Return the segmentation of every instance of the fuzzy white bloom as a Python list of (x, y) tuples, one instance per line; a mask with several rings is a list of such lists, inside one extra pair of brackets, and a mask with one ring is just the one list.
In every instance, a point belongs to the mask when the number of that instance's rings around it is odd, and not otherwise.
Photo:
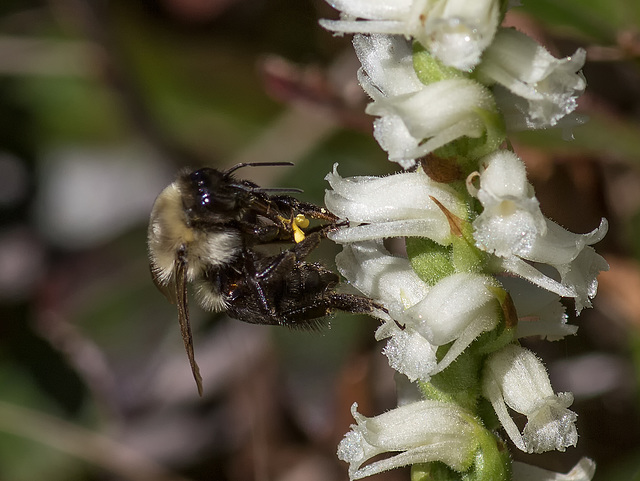
[[(466, 419), (466, 415), (457, 405), (433, 401), (420, 401), (399, 407), (374, 417), (368, 418), (357, 412), (357, 403), (352, 404), (351, 412), (356, 422), (340, 443), (338, 449), (338, 458), (349, 463), (349, 476), (351, 480), (359, 479), (391, 469), (412, 464), (439, 461), (458, 471), (464, 471), (471, 465), (477, 445), (472, 427)], [(393, 456), (362, 466), (370, 459), (381, 453), (396, 452)]]
[(513, 463), (513, 470), (512, 477), (513, 481), (591, 481), (595, 473), (596, 465), (594, 461), (588, 458), (584, 457), (566, 474), (563, 474), (546, 470), (541, 468), (523, 463), (517, 461)]
[(565, 308), (560, 301), (560, 297), (556, 294), (540, 288), (519, 277), (512, 277), (500, 276), (499, 281), (512, 297), (518, 316), (518, 323), (516, 331), (516, 338), (536, 336), (551, 341), (562, 340), (565, 336), (577, 334), (578, 326), (567, 324), (568, 317)]
[[(586, 86), (586, 81), (580, 70), (584, 64), (586, 56), (584, 49), (578, 49), (572, 56), (560, 59), (555, 58), (543, 47), (526, 35), (510, 28), (500, 28), (497, 33), (494, 40), (484, 53), (483, 60), (475, 71), (480, 81), (490, 85), (497, 84), (507, 89), (513, 96), (500, 91), (497, 97), (499, 108), (511, 113), (514, 107), (519, 110), (524, 120), (518, 122), (530, 129), (546, 128), (556, 125), (560, 119), (574, 111), (577, 106), (577, 97), (582, 94)], [(527, 102), (519, 101), (512, 96), (519, 97)], [(512, 120), (511, 129), (517, 129)]]
[(392, 317), (400, 317), (405, 310), (425, 298), (429, 290), (427, 284), (419, 278), (412, 268), (407, 258), (392, 256), (384, 247), (381, 239), (380, 240), (351, 243), (343, 246), (343, 251), (336, 256), (336, 264), (339, 271), (355, 288), (369, 297), (379, 300), (388, 310)]
[[(339, 272), (355, 287), (366, 295), (383, 303), (393, 319), (402, 319), (403, 312), (408, 308), (415, 305), (426, 297), (429, 287), (417, 275), (411, 267), (408, 259), (392, 256), (384, 247), (381, 240), (346, 244), (335, 259)], [(405, 325), (403, 330), (390, 318), (376, 331), (376, 340), (390, 338), (383, 352), (388, 357), (390, 366), (405, 375), (412, 381), (417, 379), (428, 380), (437, 369), (436, 348), (410, 325)]]
[(381, 0), (327, 0), (330, 4), (341, 12), (341, 19), (337, 21), (321, 20), (321, 25), (328, 30), (342, 33), (396, 34), (415, 39), (428, 49), (430, 53), (444, 64), (462, 70), (471, 70), (479, 61), (483, 51), (492, 41), (500, 19), (500, 2), (496, 0), (479, 0), (472, 2), (465, 0), (400, 0), (392, 2)]
[(325, 177), (333, 189), (326, 192), (325, 204), (331, 212), (355, 224), (364, 223), (368, 225), (355, 225), (329, 233), (330, 238), (336, 242), (341, 243), (400, 236), (419, 236), (426, 237), (445, 245), (451, 234), (446, 216), (434, 201), (434, 197), (451, 212), (460, 216), (464, 214), (464, 205), (453, 189), (444, 184), (434, 182), (423, 172), (400, 173), (384, 177), (367, 176), (343, 178), (339, 175), (335, 163), (333, 171)]
[[(491, 403), (503, 427), (516, 446), (523, 451), (539, 453), (551, 450), (564, 451), (566, 447), (576, 445), (578, 436), (575, 425), (577, 415), (568, 409), (574, 400), (571, 393), (554, 394), (544, 365), (531, 351), (512, 344), (490, 355), (485, 364), (482, 383), (483, 394)], [(528, 421), (522, 434), (508, 413), (507, 406), (517, 412), (526, 415)]]
[[(383, 353), (388, 357), (391, 367), (407, 376), (412, 381), (417, 380), (428, 381), (430, 377), (446, 368), (481, 334), (494, 328), (498, 321), (498, 305), (493, 288), (499, 285), (492, 277), (471, 273), (459, 273), (446, 277), (430, 288), (414, 273), (408, 260), (390, 255), (379, 240), (345, 245), (342, 252), (335, 258), (338, 269), (347, 280), (364, 294), (383, 303), (391, 315), (376, 331), (376, 340), (389, 339)], [(452, 343), (446, 355), (438, 363), (436, 359), (436, 347)]]
[[(577, 312), (591, 305), (590, 300), (597, 292), (597, 276), (600, 271), (609, 270), (606, 261), (589, 246), (601, 240), (607, 232), (608, 226), (606, 219), (602, 219), (600, 227), (585, 235), (571, 233), (543, 216), (531, 185), (527, 182), (524, 164), (516, 155), (509, 151), (499, 150), (481, 160), (483, 167), (479, 175), (480, 189), (474, 188), (471, 176), (467, 183), (470, 193), (479, 199), (484, 210), (473, 222), (475, 240), (478, 247), (499, 257), (498, 267), (522, 277), (543, 288), (562, 296), (575, 298)], [(550, 265), (560, 274), (559, 282), (526, 261)]]
[(354, 47), (362, 65), (358, 75), (362, 87), (373, 101), (366, 109), (367, 113), (380, 117), (374, 123), (374, 136), (384, 150), (389, 153), (389, 159), (399, 163), (405, 168), (414, 165), (415, 160), (452, 141), (462, 137), (478, 138), (486, 131), (481, 111), (496, 111), (495, 103), (490, 92), (480, 83), (464, 78), (449, 79), (425, 85), (420, 82), (413, 68), (410, 45), (400, 37), (374, 35), (370, 37), (359, 35), (354, 38)]
[(412, 382), (417, 380), (428, 382), (433, 374), (438, 373), (437, 348), (411, 326), (404, 325), (402, 329), (393, 321), (387, 321), (376, 330), (376, 340), (389, 339), (382, 352), (388, 359), (390, 367), (398, 372), (403, 374)]
[[(499, 320), (498, 313), (499, 308), (494, 288), (499, 285), (492, 277), (476, 273), (462, 272), (445, 277), (431, 288), (424, 299), (404, 312), (399, 321), (412, 328), (435, 346), (440, 346), (453, 342), (447, 353), (439, 362), (434, 373), (440, 372), (447, 367), (481, 334), (495, 328)], [(375, 337), (379, 338), (378, 332)]]

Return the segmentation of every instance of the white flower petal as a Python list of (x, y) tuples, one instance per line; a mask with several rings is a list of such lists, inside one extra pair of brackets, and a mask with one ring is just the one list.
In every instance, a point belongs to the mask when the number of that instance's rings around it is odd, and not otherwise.
[[(483, 394), (491, 403), (506, 432), (519, 449), (529, 452), (545, 452), (553, 449), (564, 451), (567, 446), (574, 446), (577, 442), (577, 432), (575, 426), (576, 414), (567, 409), (573, 402), (573, 396), (569, 393), (554, 394), (544, 365), (532, 352), (516, 345), (509, 345), (490, 355), (485, 364), (483, 375)], [(527, 416), (528, 421), (522, 436), (506, 409), (506, 406)]]
[(387, 0), (328, 0), (327, 2), (334, 8), (345, 14), (355, 17), (371, 19), (401, 19), (409, 13), (413, 2), (412, 0), (394, 0), (392, 3)]
[(337, 171), (336, 163), (332, 172), (325, 177), (333, 189), (326, 192), (325, 202), (329, 210), (342, 218), (357, 222), (384, 222), (405, 219), (418, 219), (431, 218), (440, 213), (440, 218), (446, 222), (446, 218), (432, 198), (434, 197), (447, 208), (459, 214), (463, 212), (461, 204), (455, 191), (446, 185), (434, 182), (423, 172), (400, 173), (383, 177), (364, 176), (342, 178)]
[(566, 447), (577, 445), (578, 436), (575, 424), (578, 416), (567, 408), (573, 403), (573, 395), (569, 393), (558, 393), (543, 400), (535, 411), (528, 414), (528, 421), (523, 431), (525, 442), (530, 452), (540, 453), (552, 450), (564, 451)]
[(397, 163), (406, 170), (415, 166), (420, 146), (420, 140), (412, 136), (406, 126), (401, 117), (398, 115), (389, 114), (374, 120), (374, 137), (379, 144), (381, 148), (387, 152), (390, 160)]
[[(473, 431), (462, 412), (456, 405), (433, 401), (420, 401), (399, 407), (375, 417), (368, 418), (358, 413), (356, 402), (352, 407), (352, 413), (356, 421), (338, 447), (338, 458), (350, 463), (349, 474), (351, 479), (358, 479), (394, 468), (412, 464), (436, 461), (440, 461), (457, 470), (466, 470), (471, 463), (477, 445)], [(400, 452), (387, 458), (372, 463), (362, 467), (370, 458), (385, 452)]]
[(545, 263), (550, 265), (559, 266), (568, 264), (575, 260), (584, 251), (587, 246), (597, 243), (605, 236), (608, 230), (608, 222), (603, 218), (599, 227), (591, 232), (586, 234), (579, 234), (571, 233), (554, 222), (546, 219), (546, 232), (537, 239), (536, 242), (519, 252), (514, 253), (533, 262)]
[(422, 0), (391, 2), (386, 6), (378, 0), (369, 3), (365, 1), (349, 2), (341, 0), (328, 2), (341, 12), (341, 20), (336, 21), (320, 20), (321, 25), (326, 29), (342, 33), (394, 34), (416, 39), (444, 64), (463, 70), (470, 70), (479, 62), (482, 52), (492, 42), (500, 17), (500, 2), (496, 0), (479, 0), (470, 3), (464, 0), (444, 0), (436, 1)]
[(448, 224), (444, 224), (440, 219), (435, 218), (431, 219), (414, 219), (362, 225), (341, 228), (328, 234), (328, 237), (335, 242), (342, 244), (386, 238), (412, 236), (427, 237), (441, 244), (445, 245), (449, 243), (451, 232)]
[(414, 164), (416, 159), (452, 141), (465, 136), (478, 139), (484, 132), (485, 126), (481, 111), (495, 111), (494, 100), (487, 89), (475, 81), (461, 78), (444, 80), (427, 85), (421, 83), (414, 71), (411, 50), (406, 41), (399, 37), (374, 35), (370, 37), (358, 36), (354, 37), (354, 47), (362, 63), (358, 77), (363, 88), (374, 101), (367, 107), (367, 113), (381, 117), (374, 122), (374, 137), (389, 154), (390, 159), (406, 167)]
[(436, 3), (425, 24), (424, 34), (416, 37), (432, 54), (446, 65), (467, 71), (473, 69), (478, 63), (483, 52), (492, 42), (499, 22), (500, 8), (500, 3), (493, 0), (480, 0), (472, 2), (465, 0), (451, 0)]
[[(493, 93), (496, 104), (504, 119), (507, 132), (517, 132), (539, 128), (537, 123), (531, 120), (530, 104), (528, 100), (514, 94), (506, 88), (496, 84), (491, 89)], [(574, 111), (565, 115), (558, 119), (554, 127), (562, 129), (562, 138), (569, 141), (573, 139), (573, 129), (589, 121), (587, 116)]]
[(596, 465), (594, 461), (584, 456), (574, 467), (571, 471), (565, 474), (549, 471), (538, 467), (525, 464), (517, 461), (513, 463), (513, 470), (512, 477), (513, 481), (591, 481), (595, 475)]
[[(434, 346), (421, 335), (417, 332), (409, 327), (401, 329), (393, 321), (389, 321), (384, 324), (386, 329), (379, 328), (375, 338), (391, 337), (383, 350), (383, 354), (389, 359), (389, 365), (395, 370), (403, 374), (411, 381), (419, 380), (425, 382), (429, 381), (431, 375), (437, 372), (436, 346)], [(394, 331), (389, 334), (389, 330)]]
[[(426, 85), (419, 91), (394, 97), (374, 98), (374, 102), (367, 107), (366, 112), (384, 119), (391, 117), (392, 121), (374, 123), (374, 135), (383, 147), (393, 145), (398, 152), (399, 139), (404, 139), (407, 144), (404, 150), (408, 153), (402, 158), (389, 157), (394, 161), (407, 160), (423, 156), (436, 149), (452, 141), (462, 137), (479, 138), (485, 131), (485, 123), (480, 111), (491, 111), (495, 108), (492, 97), (486, 89), (476, 82), (466, 79), (449, 79)], [(398, 123), (398, 118), (402, 121), (402, 125)]]
[[(576, 298), (576, 312), (590, 305), (590, 300), (597, 291), (597, 276), (599, 272), (608, 269), (606, 262), (588, 246), (601, 240), (607, 232), (608, 222), (603, 218), (599, 228), (587, 234), (573, 234), (543, 216), (532, 189), (526, 180), (523, 162), (514, 154), (507, 151), (498, 151), (482, 160), (484, 168), (480, 174), (480, 188), (476, 191), (471, 187), (470, 192), (477, 196), (485, 210), (473, 221), (475, 241), (478, 247), (501, 258), (501, 267), (561, 296)], [(527, 262), (551, 265), (559, 274), (559, 281), (544, 274)]]
[(342, 218), (354, 223), (365, 223), (369, 225), (343, 228), (329, 234), (330, 238), (337, 242), (350, 242), (388, 237), (417, 235), (430, 238), (445, 245), (451, 234), (446, 216), (433, 199), (437, 200), (455, 215), (464, 216), (464, 206), (453, 189), (444, 184), (434, 182), (420, 170), (415, 172), (394, 174), (386, 177), (358, 177), (342, 178), (338, 173), (336, 164), (333, 171), (325, 177), (333, 189), (326, 192), (325, 204), (330, 211)]
[(585, 247), (582, 251), (571, 263), (557, 267), (562, 279), (562, 284), (573, 286), (576, 291), (576, 312), (579, 313), (584, 307), (591, 307), (591, 300), (597, 293), (597, 277), (600, 272), (609, 270), (609, 266), (607, 262), (590, 247)]
[(470, 273), (458, 273), (444, 278), (432, 287), (424, 299), (397, 317), (400, 322), (405, 324), (405, 328), (415, 330), (434, 346), (440, 346), (453, 342), (452, 346), (438, 364), (435, 370), (427, 374), (431, 375), (440, 372), (451, 364), (478, 336), (494, 328), (498, 322), (498, 305), (493, 291), (489, 288), (497, 285), (494, 279), (488, 276)]
[(358, 73), (358, 78), (364, 90), (374, 99), (380, 96), (397, 96), (418, 91), (423, 87), (414, 70), (412, 47), (410, 43), (402, 37), (387, 35), (355, 35), (353, 39), (354, 50), (362, 66)]
[(392, 319), (386, 319), (376, 332), (376, 340), (391, 338), (383, 352), (388, 357), (390, 365), (413, 381), (417, 379), (427, 381), (436, 367), (435, 348), (425, 339), (409, 327), (401, 330), (393, 319), (401, 317), (404, 310), (418, 302), (426, 296), (429, 288), (417, 275), (410, 266), (408, 259), (391, 256), (383, 245), (381, 240), (376, 241), (362, 242), (345, 245), (342, 252), (335, 259), (339, 271), (348, 281), (362, 293), (383, 303), (388, 310)]
[(567, 324), (568, 317), (558, 295), (538, 287), (521, 278), (501, 276), (499, 279), (504, 288), (508, 291), (512, 298), (518, 315), (518, 322), (516, 334), (517, 338), (536, 336), (552, 341), (558, 340), (577, 332), (578, 326)]
[[(471, 322), (475, 320), (479, 311), (483, 311), (488, 304), (496, 315), (498, 306), (494, 293), (489, 288), (497, 285), (494, 279), (485, 275), (469, 273), (457, 273), (444, 278), (431, 288), (424, 299), (405, 311), (403, 319), (408, 321), (431, 342), (436, 345), (444, 345), (458, 338)], [(493, 323), (497, 322), (495, 314)]]
[(413, 305), (425, 297), (428, 291), (428, 287), (417, 275), (411, 267), (408, 259), (391, 256), (379, 240), (343, 245), (343, 251), (335, 257), (338, 270), (347, 280), (351, 284), (361, 292), (369, 297), (379, 300), (384, 304), (392, 315), (398, 315), (407, 307)]
[(557, 60), (546, 49), (524, 34), (510, 28), (503, 28), (498, 30), (494, 40), (484, 53), (483, 59), (476, 71), (481, 81), (500, 84), (528, 102), (526, 117), (529, 128), (544, 128), (556, 125), (561, 118), (570, 113), (577, 107), (577, 97), (582, 94), (586, 85), (585, 79), (579, 71), (585, 62), (585, 50), (579, 49), (572, 56)]

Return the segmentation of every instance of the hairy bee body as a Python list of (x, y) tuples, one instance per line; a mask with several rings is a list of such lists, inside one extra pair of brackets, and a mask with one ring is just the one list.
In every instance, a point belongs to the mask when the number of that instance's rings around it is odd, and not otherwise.
[(211, 228), (203, 229), (195, 223), (183, 205), (183, 194), (179, 183), (173, 183), (160, 194), (153, 207), (150, 219), (148, 238), (150, 261), (154, 279), (162, 286), (169, 284), (175, 273), (177, 255), (181, 255), (187, 266), (187, 280), (192, 283), (210, 266), (226, 265), (239, 255), (243, 245), (241, 233), (234, 229), (216, 228), (215, 223)]
[[(318, 246), (328, 229), (332, 229), (338, 219), (323, 208), (299, 201), (292, 196), (269, 194), (273, 189), (264, 189), (249, 181), (234, 179), (232, 172), (247, 165), (281, 165), (282, 164), (238, 164), (225, 172), (209, 168), (181, 172), (176, 180), (160, 193), (151, 212), (148, 237), (150, 267), (155, 284), (177, 308), (182, 335), (198, 390), (202, 394), (202, 382), (194, 356), (187, 298), (187, 283), (195, 286), (195, 297), (205, 310), (217, 312), (225, 311), (230, 317), (249, 323), (308, 328), (315, 327), (335, 309), (356, 313), (369, 313), (376, 309), (384, 309), (368, 298), (335, 292), (340, 277), (320, 264), (306, 262), (305, 258)], [(289, 248), (271, 256), (257, 248), (275, 242), (290, 244)], [(326, 225), (303, 232), (308, 218), (329, 221)]]

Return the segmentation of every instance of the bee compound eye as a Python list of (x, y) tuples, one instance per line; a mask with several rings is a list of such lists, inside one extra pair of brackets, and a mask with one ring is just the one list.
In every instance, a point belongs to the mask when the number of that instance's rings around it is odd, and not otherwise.
[(197, 195), (195, 195), (197, 204), (204, 206), (209, 206), (212, 200), (211, 191), (212, 193), (212, 184), (210, 176), (208, 173), (211, 169), (201, 169), (190, 173), (189, 178)]
[(206, 180), (204, 169), (200, 169), (191, 173), (189, 176), (190, 180), (196, 185), (200, 187), (203, 186)]

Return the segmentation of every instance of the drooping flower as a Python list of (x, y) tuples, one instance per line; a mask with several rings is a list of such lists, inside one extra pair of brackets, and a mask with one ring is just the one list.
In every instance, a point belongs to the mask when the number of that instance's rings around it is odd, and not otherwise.
[[(554, 394), (544, 365), (532, 352), (519, 346), (511, 344), (490, 355), (485, 364), (482, 382), (483, 395), (490, 401), (505, 431), (517, 447), (523, 451), (539, 453), (551, 450), (564, 451), (566, 447), (577, 445), (577, 433), (575, 425), (577, 415), (567, 408), (573, 403), (572, 393), (562, 393)], [(508, 412), (507, 406), (517, 412), (526, 415), (527, 423), (522, 434)]]
[(467, 272), (462, 272), (445, 277), (432, 287), (423, 300), (405, 311), (400, 319), (415, 330), (433, 345), (440, 346), (451, 343), (451, 347), (437, 365), (435, 372), (440, 372), (448, 366), (480, 335), (496, 327), (499, 320), (498, 305), (494, 288), (497, 287), (497, 282), (491, 276)]
[(376, 241), (357, 242), (345, 245), (342, 252), (335, 259), (339, 271), (351, 284), (364, 294), (381, 302), (388, 310), (391, 318), (385, 320), (376, 333), (376, 340), (390, 338), (383, 352), (388, 358), (391, 367), (404, 374), (412, 381), (417, 379), (428, 380), (436, 368), (436, 347), (415, 330), (411, 324), (405, 324), (401, 330), (394, 319), (402, 319), (405, 310), (423, 300), (429, 291), (429, 287), (417, 275), (412, 269), (408, 259), (392, 256), (384, 247), (380, 239)]
[(415, 159), (421, 157), (446, 144), (462, 137), (479, 138), (487, 131), (485, 112), (495, 112), (496, 108), (492, 95), (482, 84), (466, 78), (451, 78), (426, 85), (420, 82), (413, 68), (410, 46), (400, 37), (374, 35), (370, 36), (357, 35), (354, 39), (354, 48), (362, 63), (358, 76), (363, 89), (374, 101), (367, 107), (366, 112), (379, 117), (374, 123), (374, 136), (384, 150), (389, 153), (389, 159), (407, 168), (415, 164)]
[[(412, 464), (439, 461), (458, 471), (464, 471), (471, 466), (477, 446), (477, 442), (466, 414), (457, 406), (453, 404), (425, 400), (404, 405), (374, 417), (368, 418), (357, 412), (357, 402), (352, 405), (351, 411), (356, 422), (340, 443), (338, 449), (338, 458), (349, 463), (349, 475), (351, 480), (359, 479), (391, 469)], [(370, 459), (384, 453), (398, 453), (391, 456), (365, 465)]]
[(374, 177), (368, 176), (343, 178), (337, 173), (337, 163), (333, 171), (325, 177), (333, 189), (326, 192), (325, 203), (330, 211), (356, 225), (343, 228), (329, 234), (330, 238), (336, 242), (342, 243), (398, 236), (417, 236), (428, 237), (439, 243), (446, 243), (451, 234), (446, 217), (433, 199), (437, 200), (455, 215), (463, 215), (465, 206), (455, 191), (447, 185), (434, 182), (421, 171), (400, 173), (384, 177)]
[[(497, 33), (493, 42), (486, 50), (482, 60), (475, 72), (480, 81), (489, 85), (499, 84), (507, 91), (495, 90), (499, 108), (511, 114), (507, 126), (512, 130), (535, 129), (551, 127), (557, 124), (559, 120), (574, 111), (577, 106), (577, 99), (583, 92), (586, 86), (586, 81), (580, 70), (584, 64), (586, 55), (584, 49), (578, 49), (572, 56), (560, 59), (555, 58), (543, 47), (526, 35), (510, 28), (500, 28)], [(513, 114), (514, 108), (518, 110), (522, 119), (517, 119)]]
[(480, 0), (473, 2), (462, 0), (399, 0), (395, 2), (387, 2), (380, 0), (329, 0), (330, 4), (341, 12), (341, 19), (336, 21), (328, 20), (320, 20), (321, 25), (332, 32), (347, 33), (394, 34), (417, 40), (445, 65), (454, 67), (460, 70), (471, 70), (479, 61), (483, 51), (492, 41), (500, 19), (501, 2), (497, 0)]
[[(495, 327), (499, 319), (495, 291), (498, 284), (491, 276), (465, 272), (447, 276), (430, 288), (414, 273), (408, 259), (391, 256), (379, 240), (345, 245), (342, 253), (337, 256), (336, 261), (339, 271), (353, 285), (366, 295), (382, 302), (387, 308), (391, 316), (376, 330), (376, 340), (389, 339), (384, 351), (392, 367), (412, 380), (428, 381), (432, 375), (443, 370), (461, 354), (477, 337)], [(436, 347), (452, 343), (446, 355), (437, 363), (436, 358)]]
[[(577, 312), (591, 305), (590, 300), (595, 296), (597, 289), (597, 276), (600, 271), (608, 270), (608, 264), (589, 246), (601, 240), (607, 232), (608, 225), (606, 220), (602, 219), (600, 227), (585, 235), (571, 233), (543, 216), (531, 185), (527, 182), (524, 164), (510, 151), (497, 151), (481, 161), (483, 167), (478, 175), (480, 185), (478, 190), (472, 185), (473, 177), (468, 180), (468, 187), (471, 194), (478, 198), (484, 210), (473, 222), (475, 240), (478, 247), (497, 256), (496, 267), (520, 276), (543, 288), (562, 296), (575, 298)], [(528, 262), (549, 265), (557, 271), (560, 277), (560, 282), (543, 272), (544, 268), (537, 268)]]
[(336, 264), (340, 273), (357, 289), (368, 296), (382, 302), (392, 317), (400, 318), (405, 310), (423, 300), (429, 291), (427, 284), (421, 280), (411, 267), (408, 259), (391, 255), (385, 248), (381, 239), (372, 241), (356, 242), (343, 246), (343, 251), (336, 256)]

